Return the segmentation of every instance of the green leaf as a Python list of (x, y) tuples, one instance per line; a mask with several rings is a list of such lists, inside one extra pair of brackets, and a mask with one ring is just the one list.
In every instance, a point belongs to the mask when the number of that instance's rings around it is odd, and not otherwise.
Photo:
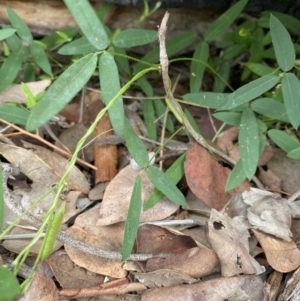
[(297, 148), (293, 150), (288, 153), (287, 154), (288, 157), (296, 160), (300, 160), (300, 147)]
[(157, 137), (157, 128), (155, 123), (155, 113), (154, 109), (153, 100), (148, 99), (146, 100), (145, 101), (143, 107), (143, 113), (146, 129), (147, 129), (148, 137), (152, 140), (156, 141)]
[(215, 21), (209, 25), (208, 29), (205, 31), (204, 35), (204, 39), (206, 42), (210, 42), (221, 36), (225, 33), (228, 28), (240, 14), (246, 5), (248, 1), (246, 0), (241, 0), (234, 5), (224, 13)]
[(76, 62), (66, 69), (48, 89), (44, 95), (33, 109), (27, 124), (27, 130), (32, 131), (41, 126), (51, 119), (56, 114), (62, 110), (69, 101), (80, 91), (90, 78), (95, 70), (97, 62), (97, 56), (93, 54), (89, 54)]
[(284, 71), (288, 71), (292, 69), (294, 65), (295, 61), (295, 50), (290, 36), (287, 30), (277, 18), (271, 15), (270, 20), (270, 29), (274, 48), (277, 61), (280, 68)]
[(129, 152), (132, 157), (140, 167), (145, 167), (148, 165), (149, 159), (148, 153), (146, 148), (142, 141), (133, 129), (130, 123), (126, 117), (124, 119), (124, 136), (126, 144), (127, 147)]
[(210, 108), (215, 109), (219, 108), (223, 104), (225, 100), (231, 94), (225, 93), (204, 92), (200, 92), (202, 93), (191, 93), (183, 95), (183, 99), (194, 104), (197, 104), (201, 106)]
[(35, 72), (34, 68), (32, 63), (25, 63), (23, 69), (24, 78), (24, 82), (34, 82), (36, 81)]
[(103, 25), (99, 19), (96, 13), (88, 1), (86, 0), (75, 1), (71, 0), (64, 0), (64, 1), (77, 23), (80, 28), (85, 36), (89, 41), (96, 49), (101, 50), (105, 49), (109, 44), (109, 39), (107, 35)]
[(1, 233), (3, 229), (4, 215), (4, 197), (3, 184), (3, 180), (2, 165), (0, 160), (0, 231)]
[(31, 44), (33, 39), (32, 36), (32, 35), (28, 27), (24, 21), (10, 8), (7, 8), (7, 13), (9, 18), (12, 25), (16, 30), (19, 37), (29, 45)]
[(1, 29), (0, 32), (0, 41), (5, 39), (13, 35), (16, 31), (17, 30), (12, 28), (8, 28), (6, 29)]
[(271, 98), (258, 98), (251, 103), (251, 109), (257, 113), (275, 120), (280, 120), (284, 122), (290, 122), (288, 117), (287, 116), (285, 105)]
[[(166, 172), (165, 175), (176, 185), (184, 175), (184, 163), (186, 158), (186, 154), (184, 153), (172, 164)], [(164, 193), (163, 193), (159, 190), (156, 187), (151, 194), (147, 202), (144, 206), (144, 210), (147, 210), (151, 208), (156, 204), (164, 197)]]
[(148, 177), (155, 187), (159, 190), (167, 197), (173, 202), (180, 205), (185, 205), (186, 203), (185, 197), (182, 193), (172, 181), (161, 170), (156, 167), (152, 166), (151, 166), (147, 169), (147, 173)]
[(213, 114), (214, 117), (226, 123), (237, 127), (240, 125), (241, 117), (241, 113), (235, 112), (218, 112)]
[(300, 83), (298, 79), (294, 74), (290, 73), (286, 73), (283, 77), (282, 82), (282, 91), (287, 114), (294, 128), (297, 129), (300, 123), (300, 104), (299, 99), (300, 87)]
[[(115, 47), (115, 55), (114, 57), (117, 64), (130, 78), (131, 76), (131, 72), (129, 62), (127, 55), (126, 50), (122, 48), (119, 48)], [(118, 55), (118, 54), (122, 54), (123, 55)]]
[[(193, 116), (187, 108), (184, 109), (184, 114), (188, 120), (190, 124), (195, 131), (196, 132), (199, 134), (200, 134), (200, 130), (198, 125), (196, 121)], [(190, 140), (191, 138), (192, 140), (192, 136), (188, 130), (186, 130), (187, 132), (187, 134)]]
[[(102, 99), (107, 106), (110, 102), (117, 94), (121, 88), (120, 85), (119, 75), (116, 63), (113, 56), (106, 52), (100, 56), (99, 63), (99, 72), (101, 91), (102, 95)], [(117, 135), (123, 138), (124, 128), (124, 116), (125, 116), (122, 97), (119, 97), (116, 101), (114, 105), (108, 111), (111, 123)]]
[(286, 133), (282, 131), (275, 129), (273, 129), (268, 131), (268, 135), (273, 142), (283, 150), (287, 153), (288, 153), (297, 148), (300, 146), (300, 144), (298, 143), (291, 137)]
[(29, 88), (26, 84), (22, 82), (21, 85), (22, 85), (22, 89), (24, 93), (26, 96), (26, 101), (27, 99), (26, 104), (27, 108), (33, 108), (36, 104), (37, 103), (36, 99)]
[(248, 62), (243, 64), (248, 68), (254, 73), (260, 76), (262, 76), (261, 77), (274, 72), (277, 69), (273, 68), (257, 63), (252, 63)]
[(152, 42), (157, 40), (158, 36), (157, 31), (140, 29), (127, 29), (123, 31), (113, 40), (113, 44), (118, 47), (123, 48), (130, 48), (132, 47), (144, 45)]
[(191, 64), (190, 88), (190, 92), (193, 93), (199, 92), (200, 88), (201, 88), (203, 76), (206, 67), (205, 62), (206, 64), (209, 56), (209, 47), (207, 43), (205, 42), (200, 42), (195, 50), (193, 55), (193, 59), (196, 59), (202, 61), (200, 62), (196, 61), (192, 61)]
[(30, 113), (24, 109), (23, 109), (11, 104), (5, 104), (0, 106), (0, 118), (10, 122), (14, 124), (25, 125), (26, 125), (27, 122), (30, 115)]
[(244, 171), (243, 166), (243, 165), (241, 158), (236, 164), (232, 170), (227, 180), (226, 186), (225, 187), (225, 191), (227, 191), (231, 190), (235, 188), (240, 184), (247, 178)]
[(226, 61), (232, 60), (245, 51), (246, 47), (246, 45), (242, 45), (236, 44), (231, 46), (224, 51), (224, 57), (223, 55), (224, 60), (228, 60)]
[[(153, 102), (154, 107), (156, 114), (156, 115), (159, 119), (162, 124), (163, 124), (164, 120), (164, 116), (166, 112), (166, 107), (164, 103), (163, 103), (161, 99), (155, 99)], [(173, 132), (174, 132), (174, 125), (171, 118), (169, 114), (168, 114), (166, 123), (166, 127), (168, 131)]]
[(49, 60), (45, 51), (42, 46), (41, 46), (35, 42), (30, 45), (30, 51), (32, 55), (34, 60), (39, 67), (46, 73), (50, 75), (52, 75), (52, 69)]
[(242, 114), (239, 133), (239, 143), (241, 156), (241, 160), (243, 164), (243, 167), (245, 174), (249, 180), (253, 177), (256, 171), (259, 158), (259, 136), (258, 127), (255, 115), (250, 109), (245, 109)]
[(0, 300), (3, 301), (10, 301), (14, 300), (14, 298), (21, 294), (21, 289), (17, 278), (6, 266), (2, 265), (0, 267), (0, 287), (1, 295)]
[(223, 79), (222, 81), (219, 76), (215, 76), (215, 78), (213, 86), (213, 92), (215, 92), (219, 93), (223, 92), (226, 86), (226, 82), (224, 82), (224, 80), (228, 82), (230, 74), (231, 67), (229, 62), (221, 62), (223, 63), (219, 66), (218, 73)]
[(1, 77), (0, 86), (0, 92), (1, 92), (6, 89), (9, 85), (13, 83), (13, 82), (16, 78), (20, 70), (24, 56), (26, 54), (23, 47), (16, 52), (12, 52), (2, 65), (0, 71), (0, 79)]
[(59, 49), (58, 53), (62, 55), (72, 55), (87, 54), (97, 52), (97, 49), (90, 43), (86, 37), (82, 37), (80, 38), (75, 40), (63, 46)]
[(122, 249), (122, 260), (125, 261), (129, 256), (133, 248), (137, 233), (138, 229), (142, 203), (142, 180), (139, 174), (135, 180), (135, 181), (128, 211), (128, 214), (126, 220), (123, 240)]
[(249, 101), (254, 99), (267, 91), (275, 86), (278, 82), (280, 78), (277, 76), (270, 74), (262, 77), (256, 80), (252, 81), (236, 90), (235, 92), (231, 93), (225, 102), (226, 104), (220, 108), (218, 109), (224, 109), (229, 110), (235, 108), (240, 105), (249, 102)]

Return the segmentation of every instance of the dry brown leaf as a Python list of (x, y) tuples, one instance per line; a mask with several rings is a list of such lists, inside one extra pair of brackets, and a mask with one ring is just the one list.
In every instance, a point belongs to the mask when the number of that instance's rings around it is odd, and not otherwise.
[(287, 157), (285, 152), (280, 149), (276, 149), (274, 155), (267, 165), (268, 169), (270, 169), (282, 182), (282, 188), (283, 190), (292, 194), (299, 189), (300, 175), (300, 161), (292, 159)]
[(178, 253), (182, 252), (186, 250), (197, 246), (195, 242), (191, 237), (183, 235), (177, 235), (172, 233), (166, 229), (154, 225), (148, 224), (144, 224), (139, 227), (138, 230), (136, 242), (137, 242), (137, 253), (151, 253), (155, 254), (162, 253)]
[(158, 270), (153, 272), (145, 273), (140, 273), (136, 272), (132, 274), (142, 283), (145, 284), (148, 288), (169, 287), (181, 284), (191, 284), (197, 282), (197, 280), (189, 276), (182, 273), (183, 272), (179, 272), (172, 270), (168, 270), (164, 269), (166, 270)]
[(249, 254), (249, 244), (248, 240), (249, 236), (248, 229), (248, 225), (244, 218), (239, 216), (232, 218), (229, 217), (212, 209), (210, 218), (208, 222), (209, 236), (211, 243), (221, 262), (221, 271), (223, 276), (233, 276), (241, 274), (259, 274), (265, 271), (264, 267), (260, 266), (256, 260)]
[(60, 291), (60, 296), (65, 296), (69, 298), (84, 298), (98, 296), (109, 295), (122, 294), (130, 292), (145, 290), (146, 286), (144, 284), (140, 283), (127, 283), (129, 282), (127, 278), (123, 279), (120, 279), (112, 281), (109, 282), (96, 287), (87, 288), (81, 289), (64, 289)]
[(245, 203), (249, 205), (247, 217), (251, 227), (273, 235), (287, 241), (291, 241), (292, 234), (290, 230), (291, 224), (291, 211), (289, 207), (286, 199), (278, 199), (272, 192), (264, 191), (259, 189), (251, 188), (251, 190), (243, 192), (243, 198)]
[(198, 248), (198, 247), (186, 251), (181, 254), (162, 259), (160, 258), (153, 258), (148, 260), (146, 267), (147, 271), (151, 271), (163, 269), (175, 270), (194, 278), (198, 278), (215, 273), (220, 271), (220, 262), (216, 254), (213, 250), (206, 248)]
[[(105, 192), (100, 210), (100, 216), (96, 225), (108, 225), (124, 221), (126, 220), (131, 196), (135, 179), (140, 172), (133, 170), (129, 165), (119, 172), (115, 178), (108, 185)], [(165, 198), (164, 198), (152, 208), (146, 211), (141, 211), (140, 222), (147, 222), (161, 220), (167, 218), (177, 210), (179, 206)], [(141, 172), (141, 176), (143, 184), (142, 189), (142, 200), (143, 204), (147, 201), (153, 189), (153, 185), (148, 178), (145, 172)]]
[(292, 241), (288, 242), (271, 235), (266, 234), (257, 230), (252, 229), (252, 230), (257, 238), (265, 253), (268, 263), (276, 270), (283, 273), (287, 273), (296, 269), (300, 266), (300, 252), (298, 249), (296, 244)]
[(152, 289), (145, 291), (142, 296), (142, 301), (183, 301), (190, 300), (213, 301), (223, 301), (233, 295), (236, 290), (241, 287), (245, 280), (245, 276), (239, 276), (237, 277), (225, 277), (217, 279), (201, 282), (196, 283), (188, 285), (180, 285), (172, 287)]
[(21, 299), (23, 301), (30, 301), (34, 300), (43, 301), (50, 301), (48, 300), (56, 301), (60, 301), (58, 291), (54, 282), (52, 278), (48, 275), (47, 274), (42, 264), (39, 264), (34, 274), (33, 278)]
[(281, 184), (282, 182), (280, 178), (276, 175), (269, 169), (266, 172), (262, 167), (258, 167), (259, 171), (259, 175), (258, 177), (259, 179), (268, 190), (275, 191), (279, 191), (282, 189)]
[[(121, 223), (108, 226), (95, 226), (98, 216), (98, 208), (93, 208), (77, 217), (74, 225), (65, 232), (80, 240), (108, 251), (112, 251), (121, 253), (124, 228), (124, 223)], [(65, 246), (65, 250), (73, 262), (80, 266), (85, 268), (90, 271), (99, 274), (110, 276), (114, 278), (122, 278), (126, 276), (127, 272), (122, 267), (123, 264), (121, 260), (116, 260), (108, 259), (88, 254), (66, 245)]]
[(186, 198), (186, 200), (187, 204), (182, 207), (182, 208), (186, 210), (193, 211), (206, 216), (209, 217), (210, 215), (211, 208), (202, 201), (190, 190), (189, 189)]
[[(0, 93), (0, 104), (7, 103), (17, 103), (22, 104), (27, 102), (27, 98), (24, 92), (23, 93), (22, 85), (20, 84), (16, 84), (10, 86)], [(38, 94), (46, 89), (51, 83), (50, 79), (46, 79), (44, 80), (33, 82), (27, 82), (26, 84), (34, 96), (38, 95)]]
[(281, 286), (281, 282), (283, 278), (283, 274), (275, 270), (269, 275), (267, 281), (270, 286), (270, 288), (269, 301), (275, 301), (280, 291)]
[(102, 284), (104, 280), (104, 276), (97, 274), (92, 273), (83, 268), (80, 267), (74, 264), (66, 253), (62, 251), (58, 251), (50, 256), (47, 260), (47, 262), (51, 268), (56, 279), (62, 288), (85, 288), (90, 287), (97, 286)]
[(300, 293), (300, 269), (298, 268), (293, 274), (291, 278), (287, 281), (287, 284), (284, 290), (284, 291), (279, 297), (278, 301), (299, 301)]
[(220, 210), (226, 206), (233, 194), (233, 191), (225, 192), (225, 186), (230, 170), (220, 165), (213, 157), (210, 153), (197, 143), (193, 142), (187, 152), (184, 168), (187, 181), (189, 187), (196, 196), (213, 209)]
[[(21, 165), (19, 170), (35, 183), (35, 182), (42, 183), (49, 189), (58, 183), (68, 163), (68, 160), (42, 147), (33, 145), (32, 145), (27, 142), (25, 144), (29, 147), (33, 146), (33, 149), (27, 149), (8, 144), (0, 143), (0, 152), (9, 162)], [(75, 167), (73, 167), (71, 172), (72, 176), (67, 179), (67, 184), (72, 188), (80, 190), (85, 193), (89, 193), (89, 184), (81, 172)], [(34, 152), (39, 152), (39, 156)], [(49, 166), (46, 162), (45, 161), (49, 162)], [(41, 157), (42, 157), (46, 160), (44, 161)], [(53, 160), (50, 160), (51, 156)]]

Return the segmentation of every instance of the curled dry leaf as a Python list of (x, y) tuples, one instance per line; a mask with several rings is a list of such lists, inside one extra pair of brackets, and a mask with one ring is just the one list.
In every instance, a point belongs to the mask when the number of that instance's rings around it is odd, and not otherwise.
[(209, 206), (217, 210), (220, 210), (226, 206), (233, 194), (233, 191), (225, 192), (225, 185), (230, 172), (230, 170), (220, 165), (209, 152), (197, 143), (193, 142), (187, 152), (184, 168), (188, 185), (194, 194), (201, 200)]
[(278, 238), (253, 229), (254, 233), (262, 247), (265, 253), (268, 263), (276, 270), (283, 273), (287, 273), (296, 269), (300, 266), (300, 253), (295, 242), (291, 241), (288, 242)]
[(243, 196), (244, 202), (251, 206), (248, 209), (248, 219), (250, 223), (252, 228), (260, 230), (266, 233), (268, 233), (280, 238), (286, 241), (290, 241), (292, 236), (290, 229), (291, 225), (291, 211), (289, 207), (286, 199), (278, 199), (273, 193), (266, 191), (259, 190), (252, 187), (250, 191), (244, 191)]
[(238, 216), (231, 219), (231, 218), (212, 209), (210, 218), (208, 222), (209, 236), (211, 243), (221, 262), (221, 271), (223, 276), (233, 276), (241, 274), (259, 274), (265, 271), (264, 267), (260, 266), (256, 260), (249, 254), (249, 243), (248, 241), (249, 235), (247, 227), (248, 226), (243, 217)]
[(153, 271), (163, 269), (173, 270), (178, 271), (187, 275), (194, 278), (198, 278), (215, 273), (220, 271), (220, 262), (215, 252), (208, 248), (201, 248), (197, 247), (183, 252), (174, 256), (167, 258), (162, 259), (160, 258), (152, 258), (147, 261), (146, 270), (149, 271)]
[(213, 301), (223, 301), (233, 295), (236, 290), (241, 287), (245, 280), (245, 276), (240, 276), (236, 277), (227, 277), (201, 282), (196, 283), (188, 285), (180, 285), (172, 287), (152, 289), (145, 291), (142, 296), (142, 301), (183, 301), (190, 300)]
[[(136, 177), (140, 171), (135, 171), (129, 165), (119, 172), (115, 178), (110, 182), (105, 191), (100, 211), (100, 216), (96, 225), (108, 225), (120, 222), (125, 221), (127, 216), (129, 205), (134, 183)], [(179, 206), (171, 202), (166, 198), (164, 198), (152, 208), (146, 211), (141, 211), (140, 222), (147, 222), (161, 220), (167, 218), (177, 210)], [(141, 172), (142, 184), (142, 200), (143, 204), (146, 202), (154, 188), (153, 185), (148, 178), (145, 172)]]
[[(23, 92), (22, 85), (20, 84), (16, 84), (10, 86), (6, 89), (0, 93), (0, 104), (7, 103), (16, 103), (25, 104), (27, 101), (25, 93)], [(49, 86), (51, 82), (48, 78), (44, 80), (33, 82), (27, 82), (26, 84), (34, 96), (35, 96), (46, 89)]]

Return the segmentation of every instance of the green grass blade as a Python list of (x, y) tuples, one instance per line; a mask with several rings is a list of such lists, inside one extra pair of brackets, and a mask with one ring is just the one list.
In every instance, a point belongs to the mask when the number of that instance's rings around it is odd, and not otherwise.
[(0, 118), (10, 122), (14, 124), (25, 125), (26, 125), (27, 122), (30, 115), (30, 112), (16, 106), (9, 104), (5, 104), (0, 106)]
[(241, 0), (234, 5), (224, 13), (215, 21), (209, 25), (208, 29), (205, 31), (204, 35), (204, 39), (206, 42), (210, 42), (221, 36), (241, 13), (243, 9), (246, 5), (248, 1), (249, 0)]
[(49, 88), (44, 95), (39, 101), (33, 110), (28, 121), (27, 126), (27, 131), (32, 131), (41, 126), (51, 119), (54, 115), (61, 111), (65, 106), (82, 88), (87, 82), (90, 78), (95, 70), (97, 62), (97, 55), (91, 54), (82, 58), (73, 64), (61, 74), (58, 78)]
[(226, 104), (220, 108), (218, 109), (224, 109), (229, 110), (235, 108), (240, 105), (244, 104), (254, 99), (267, 91), (275, 86), (278, 82), (280, 78), (279, 77), (279, 76), (274, 75), (270, 74), (262, 77), (256, 80), (252, 81), (236, 90), (236, 91), (230, 94), (229, 96), (226, 100)]
[(190, 92), (193, 93), (199, 92), (200, 88), (201, 88), (202, 82), (203, 77), (206, 66), (204, 63), (208, 63), (207, 62), (209, 55), (209, 47), (207, 43), (205, 42), (200, 42), (198, 46), (196, 48), (194, 52), (193, 58), (201, 61), (203, 62), (192, 61), (191, 63), (190, 88)]
[(106, 33), (103, 25), (99, 19), (96, 13), (88, 1), (86, 0), (75, 1), (71, 0), (63, 0), (68, 8), (85, 36), (94, 47), (99, 50), (102, 50), (108, 47), (109, 43), (109, 39)]
[(273, 142), (283, 150), (287, 153), (288, 153), (297, 148), (300, 146), (300, 144), (298, 143), (291, 137), (286, 133), (282, 131), (276, 129), (272, 129), (268, 131), (268, 135)]
[(155, 122), (154, 124), (155, 118), (155, 113), (154, 109), (153, 100), (147, 99), (149, 100), (145, 100), (143, 107), (143, 113), (146, 129), (147, 129), (148, 137), (152, 140), (156, 141), (157, 137), (157, 128)]
[(300, 90), (300, 83), (297, 77), (292, 73), (287, 73), (283, 75), (282, 84), (282, 91), (287, 114), (291, 123), (296, 130), (299, 126), (300, 122), (300, 104), (299, 100)]
[[(102, 99), (107, 106), (110, 101), (114, 98), (121, 89), (120, 85), (119, 74), (117, 66), (113, 56), (108, 53), (104, 53), (100, 56), (99, 63), (99, 77), (102, 95)], [(119, 97), (115, 103), (109, 110), (109, 117), (115, 132), (121, 137), (123, 137), (124, 131), (124, 116), (125, 116), (122, 97)]]
[(227, 191), (231, 190), (235, 188), (240, 184), (247, 178), (244, 171), (243, 166), (241, 159), (236, 163), (229, 176), (225, 187), (225, 191)]
[(23, 60), (26, 54), (25, 48), (21, 47), (16, 52), (12, 52), (2, 65), (0, 71), (0, 80), (1, 78), (0, 85), (0, 92), (1, 92), (6, 89), (9, 85), (13, 83), (17, 76), (20, 70), (22, 63)]
[(141, 139), (140, 139), (136, 133), (133, 129), (130, 123), (126, 117), (125, 116), (124, 123), (124, 136), (126, 144), (127, 147), (129, 152), (132, 157), (140, 167), (146, 167), (148, 164), (149, 159), (147, 150)]
[(11, 8), (7, 8), (7, 13), (10, 21), (12, 25), (16, 30), (19, 37), (29, 45), (31, 44), (33, 40), (32, 35), (27, 25)]
[(259, 158), (259, 134), (258, 127), (255, 115), (250, 109), (247, 109), (242, 112), (239, 134), (239, 144), (241, 156), (241, 160), (243, 164), (243, 167), (245, 174), (249, 180), (253, 177), (256, 171)]
[(0, 32), (0, 41), (1, 41), (13, 35), (16, 31), (17, 30), (12, 28), (8, 28), (6, 29), (1, 29)]
[(277, 61), (280, 68), (284, 71), (288, 71), (292, 69), (294, 65), (295, 61), (295, 51), (293, 43), (289, 34), (287, 30), (277, 18), (272, 15), (270, 17), (270, 29), (274, 48)]
[(161, 170), (156, 167), (152, 166), (150, 166), (147, 170), (147, 174), (150, 180), (155, 187), (162, 192), (165, 196), (169, 198), (169, 200), (177, 204), (181, 205), (185, 205), (186, 201), (184, 196), (182, 193), (167, 175), (164, 174)]
[(133, 47), (140, 46), (150, 43), (158, 39), (158, 36), (157, 31), (140, 29), (127, 29), (123, 31), (113, 40), (113, 44), (118, 47), (123, 48), (129, 48)]
[(43, 47), (36, 43), (32, 43), (30, 47), (30, 51), (35, 62), (44, 72), (50, 75), (52, 75), (52, 69), (47, 55)]
[(128, 211), (127, 219), (126, 220), (123, 240), (122, 249), (122, 260), (125, 261), (129, 256), (133, 248), (137, 233), (139, 224), (139, 221), (142, 203), (142, 178), (138, 175), (135, 180), (135, 181)]
[[(185, 152), (172, 164), (166, 172), (166, 176), (176, 185), (184, 175), (184, 164), (186, 156)], [(151, 194), (147, 202), (144, 207), (144, 210), (147, 210), (151, 208), (161, 200), (164, 196), (164, 195), (161, 191), (156, 188), (155, 188)]]

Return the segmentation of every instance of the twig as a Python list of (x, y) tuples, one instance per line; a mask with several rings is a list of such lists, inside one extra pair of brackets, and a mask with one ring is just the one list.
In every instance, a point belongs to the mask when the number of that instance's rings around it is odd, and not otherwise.
[[(7, 186), (7, 179), (19, 173), (19, 168), (17, 165), (2, 163), (3, 183), (4, 200), (9, 209), (19, 216), (22, 216), (22, 219), (31, 225), (38, 229), (42, 226), (42, 222), (40, 220), (30, 213), (25, 211), (25, 210), (21, 204), (17, 202), (10, 192)], [(74, 247), (80, 251), (101, 257), (111, 259), (122, 260), (122, 254), (118, 252), (113, 252), (104, 250), (94, 246), (84, 243), (70, 236), (63, 231), (59, 231), (56, 239), (65, 244)], [(154, 257), (158, 257), (163, 258), (172, 256), (174, 254), (165, 254), (160, 253), (160, 254), (131, 254), (127, 260), (136, 261), (144, 261)]]
[(296, 200), (300, 195), (300, 189), (298, 190), (292, 195), (288, 198), (288, 202), (289, 204)]
[[(217, 149), (209, 145), (202, 136), (197, 133), (193, 128), (183, 112), (180, 106), (176, 101), (170, 88), (170, 84), (168, 72), (169, 62), (166, 50), (165, 40), (167, 27), (167, 23), (169, 16), (169, 12), (166, 12), (160, 26), (158, 34), (159, 38), (160, 50), (160, 60), (162, 75), (163, 82), (165, 90), (173, 106), (182, 119), (184, 124), (195, 140), (199, 144), (209, 151), (222, 158), (233, 165), (236, 165), (236, 161)], [(252, 179), (254, 181), (258, 188), (265, 190), (263, 185), (255, 175)]]

